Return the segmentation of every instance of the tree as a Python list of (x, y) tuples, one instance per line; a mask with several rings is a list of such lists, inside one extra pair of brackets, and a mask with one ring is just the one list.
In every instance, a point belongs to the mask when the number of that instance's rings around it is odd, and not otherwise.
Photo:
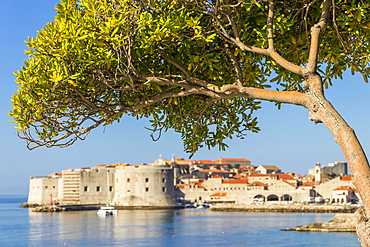
[[(361, 196), (365, 209), (362, 219), (370, 216), (370, 172), (367, 158), (354, 132), (324, 96), (325, 89), (332, 85), (332, 78), (342, 78), (343, 72), (361, 73), (367, 83), (370, 70), (369, 61), (369, 20), (370, 6), (366, 1), (342, 0), (299, 0), (295, 1), (271, 0), (214, 0), (154, 0), (150, 1), (108, 0), (63, 0), (57, 7), (57, 17), (37, 34), (36, 38), (27, 40), (29, 57), (20, 71), (16, 72), (16, 79), (20, 86), (18, 91), (12, 98), (14, 108), (9, 114), (14, 117), (21, 138), (26, 139), (30, 149), (40, 146), (69, 146), (79, 139), (84, 139), (90, 131), (100, 125), (107, 125), (119, 120), (124, 114), (139, 118), (150, 118), (154, 133), (172, 129), (181, 134), (186, 152), (194, 153), (202, 146), (226, 148), (225, 140), (234, 136), (243, 138), (247, 131), (258, 132), (257, 120), (252, 114), (259, 109), (260, 100), (274, 101), (279, 106), (284, 103), (299, 105), (306, 108), (312, 121), (325, 124), (343, 151), (353, 175), (353, 181)], [(370, 234), (364, 220), (357, 229), (364, 247), (369, 245)]]

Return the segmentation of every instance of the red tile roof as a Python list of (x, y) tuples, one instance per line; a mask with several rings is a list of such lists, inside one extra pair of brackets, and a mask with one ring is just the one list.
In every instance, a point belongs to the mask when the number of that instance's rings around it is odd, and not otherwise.
[(218, 160), (215, 162), (222, 161), (234, 161), (238, 162), (236, 161), (245, 162), (250, 162), (250, 160), (242, 158), (222, 158)]
[(227, 165), (227, 163), (225, 162), (219, 161), (203, 160), (198, 160), (197, 159), (196, 164), (200, 164), (215, 165)]
[(306, 186), (311, 187), (315, 185), (315, 182), (302, 182), (302, 186)]
[(221, 170), (211, 169), (213, 170), (209, 169), (200, 169), (196, 171), (198, 171), (198, 172), (213, 173), (230, 173), (229, 171), (225, 170)]
[(224, 184), (247, 184), (248, 182), (248, 180), (246, 179), (226, 179), (221, 182)]
[(355, 189), (349, 186), (341, 186), (335, 189), (333, 189), (337, 191), (340, 190), (348, 190), (355, 191)]
[(226, 196), (227, 194), (228, 193), (217, 192), (219, 193), (215, 193), (209, 196)]
[(277, 174), (250, 174), (252, 175), (248, 175), (248, 177), (277, 177)]
[(213, 178), (223, 178), (217, 174), (213, 176), (211, 177)]
[(283, 180), (283, 182), (293, 187), (297, 187), (293, 184)]
[(341, 175), (340, 180), (345, 181), (351, 181), (351, 176), (342, 176)]
[(254, 182), (248, 185), (250, 187), (255, 186), (253, 187), (260, 186), (267, 187), (269, 186), (261, 182), (257, 181), (255, 182)]
[(280, 173), (275, 175), (279, 176), (278, 177), (278, 179), (289, 180), (294, 180), (296, 179), (292, 176), (287, 174)]
[(95, 167), (104, 167), (109, 166), (113, 167), (118, 166), (127, 166), (130, 164), (126, 163), (117, 163), (113, 164), (102, 164)]

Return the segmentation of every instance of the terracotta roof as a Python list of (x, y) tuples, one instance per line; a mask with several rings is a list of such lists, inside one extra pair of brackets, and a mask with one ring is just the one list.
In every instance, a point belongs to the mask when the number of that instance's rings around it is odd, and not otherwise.
[(217, 174), (213, 176), (211, 177), (213, 178), (223, 178)]
[(355, 189), (349, 186), (341, 186), (335, 189), (333, 189), (337, 191), (340, 190), (348, 190), (355, 191)]
[(211, 160), (196, 160), (196, 163), (209, 163), (207, 162), (212, 163), (214, 162)]
[(118, 163), (114, 164), (102, 164), (95, 167), (99, 167), (114, 166), (127, 166), (130, 164), (126, 163)]
[(315, 185), (315, 182), (302, 182), (302, 186), (307, 186), (311, 187)]
[(215, 162), (220, 161), (234, 161), (238, 162), (236, 161), (245, 162), (250, 162), (250, 160), (242, 158), (222, 158), (218, 160)]
[[(175, 159), (175, 160), (174, 162), (179, 165), (189, 165), (190, 161), (180, 160)], [(163, 160), (167, 163), (165, 164), (170, 164), (174, 161), (170, 160)]]
[(281, 173), (277, 174), (275, 175), (277, 175), (279, 179), (288, 180), (294, 180), (296, 179), (292, 176), (287, 174)]
[(248, 183), (248, 180), (246, 179), (226, 179), (221, 182), (224, 184), (244, 184)]
[(181, 184), (175, 186), (178, 188), (183, 188), (187, 187), (194, 188), (205, 188), (202, 185), (204, 181), (202, 178), (201, 180), (195, 181), (191, 181), (190, 184)]
[(215, 165), (226, 165), (229, 163), (217, 161), (207, 160), (198, 160), (197, 159), (196, 164), (200, 164)]
[(252, 175), (248, 175), (248, 177), (277, 177), (277, 174), (250, 174)]
[(252, 168), (250, 167), (241, 166), (237, 169), (242, 170), (249, 170)]
[(351, 181), (351, 176), (342, 176), (341, 175), (340, 180), (345, 181)]
[(228, 193), (219, 192), (217, 193), (215, 193), (209, 196), (226, 196), (227, 194)]
[(261, 182), (257, 181), (255, 182), (254, 182), (248, 185), (248, 186), (252, 187), (253, 186), (260, 186), (267, 187), (269, 186)]
[(283, 180), (282, 182), (283, 182), (293, 187), (297, 187), (293, 184)]
[(225, 170), (220, 170), (212, 169), (214, 170), (208, 169), (198, 169), (200, 170), (195, 170), (199, 172), (214, 173), (230, 173), (229, 171)]

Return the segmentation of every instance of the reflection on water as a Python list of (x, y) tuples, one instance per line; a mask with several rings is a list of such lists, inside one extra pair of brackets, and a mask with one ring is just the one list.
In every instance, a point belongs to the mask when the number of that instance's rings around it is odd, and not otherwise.
[(356, 235), (347, 233), (309, 233), (283, 232), (278, 229), (317, 222), (327, 222), (334, 216), (330, 214), (283, 214), (261, 213), (229, 212), (214, 212), (209, 210), (186, 209), (182, 210), (120, 210), (117, 216), (98, 216), (95, 211), (89, 211), (54, 213), (37, 213), (29, 211), (28, 215), (29, 225), (28, 246), (62, 246), (66, 243), (70, 246), (193, 246), (201, 244), (203, 246), (340, 246), (360, 246)]
[(0, 246), (63, 247), (65, 242), (68, 247), (121, 246), (166, 246), (186, 247), (193, 246), (235, 246), (298, 247), (327, 246), (340, 247), (360, 247), (356, 234), (344, 233), (309, 233), (283, 232), (279, 229), (301, 225), (309, 224), (313, 222), (326, 222), (333, 218), (333, 214), (284, 214), (233, 212), (215, 212), (208, 210), (191, 209), (177, 210), (121, 210), (116, 217), (112, 216), (104, 217), (98, 216), (95, 211), (89, 211), (54, 213), (35, 213), (28, 209), (19, 208), (19, 205), (28, 199), (24, 197), (18, 197), (0, 196)]

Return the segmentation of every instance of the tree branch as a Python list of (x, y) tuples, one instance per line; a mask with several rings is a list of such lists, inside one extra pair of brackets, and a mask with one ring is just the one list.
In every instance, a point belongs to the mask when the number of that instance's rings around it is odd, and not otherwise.
[(306, 67), (306, 73), (315, 73), (317, 69), (317, 61), (319, 49), (320, 42), (319, 41), (320, 35), (326, 27), (329, 17), (329, 12), (331, 4), (331, 0), (324, 0), (323, 2), (323, 6), (321, 16), (319, 22), (312, 27), (311, 30), (311, 43), (308, 63)]
[(268, 49), (271, 51), (275, 51), (274, 46), (273, 28), (274, 14), (274, 2), (273, 0), (269, 0), (268, 2), (269, 4), (269, 8), (267, 22), (267, 31), (268, 45)]
[(237, 76), (237, 85), (241, 87), (243, 86), (243, 80), (244, 82), (243, 75), (239, 60), (238, 60), (230, 50), (228, 44), (225, 44), (225, 49), (226, 53), (229, 57), (230, 58), (236, 72)]

